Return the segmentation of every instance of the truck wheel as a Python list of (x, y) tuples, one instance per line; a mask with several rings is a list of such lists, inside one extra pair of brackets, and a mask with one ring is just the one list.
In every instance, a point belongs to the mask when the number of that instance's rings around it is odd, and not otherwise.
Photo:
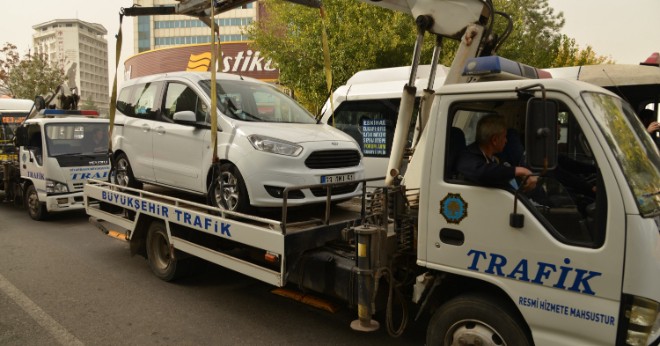
[(212, 205), (226, 210), (249, 213), (251, 209), (249, 198), (243, 177), (235, 166), (226, 162), (220, 166), (219, 173), (214, 176), (212, 185), (209, 191), (209, 198)]
[(142, 184), (136, 180), (133, 174), (131, 166), (129, 161), (127, 157), (124, 153), (119, 153), (115, 161), (114, 176), (116, 181), (112, 182), (122, 186), (129, 187), (138, 189), (142, 189)]
[(496, 301), (497, 298), (488, 298), (478, 295), (467, 295), (455, 298), (445, 303), (433, 314), (428, 327), (426, 344), (430, 346), (443, 345), (532, 345), (520, 319), (505, 305)]
[(26, 208), (31, 218), (35, 220), (40, 221), (45, 220), (48, 214), (45, 204), (39, 200), (38, 194), (34, 185), (29, 185), (26, 191), (26, 195), (24, 199)]
[(183, 276), (188, 273), (188, 266), (190, 259), (181, 260), (176, 256), (171, 256), (169, 239), (167, 233), (164, 222), (158, 221), (152, 221), (148, 229), (146, 245), (147, 251), (147, 257), (151, 270), (156, 276), (165, 281), (172, 281)]

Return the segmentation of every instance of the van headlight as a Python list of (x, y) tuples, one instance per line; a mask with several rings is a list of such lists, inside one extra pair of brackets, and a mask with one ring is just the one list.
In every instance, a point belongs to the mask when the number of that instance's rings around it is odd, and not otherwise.
[(249, 141), (256, 150), (277, 154), (281, 155), (292, 156), (298, 156), (303, 151), (303, 147), (293, 143), (278, 139), (260, 135), (251, 135), (247, 137)]
[(47, 181), (46, 179), (46, 190), (47, 194), (53, 194), (68, 193), (69, 191), (67, 185), (63, 183), (56, 181), (48, 179)]

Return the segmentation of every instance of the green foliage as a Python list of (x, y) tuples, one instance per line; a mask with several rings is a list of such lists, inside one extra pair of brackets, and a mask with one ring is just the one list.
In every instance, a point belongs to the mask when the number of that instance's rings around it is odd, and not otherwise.
[(80, 107), (79, 107), (80, 109), (89, 110), (99, 111), (98, 106), (90, 99), (85, 99), (87, 100), (83, 100), (83, 101)]
[(584, 49), (580, 49), (575, 40), (563, 34), (560, 41), (559, 49), (551, 67), (575, 66), (584, 65), (609, 64), (615, 63), (611, 58), (602, 56), (597, 56), (590, 45)]
[(21, 60), (16, 50), (16, 46), (10, 43), (6, 43), (4, 47), (0, 50), (0, 88), (4, 93), (17, 98), (33, 99), (38, 95), (45, 95), (50, 92), (54, 92), (58, 85), (62, 84), (66, 79), (63, 69), (48, 61), (48, 57), (42, 53), (26, 54)]
[[(323, 2), (326, 19), (326, 24), (334, 86), (342, 85), (355, 72), (366, 69), (410, 65), (416, 32), (412, 18), (402, 13), (395, 12), (353, 0), (329, 0)], [(321, 38), (322, 24), (319, 10), (277, 0), (265, 0), (264, 5), (268, 14), (249, 28), (248, 33), (254, 41), (254, 45), (265, 55), (277, 62), (280, 73), (280, 83), (294, 90), (297, 98), (313, 112), (317, 111), (328, 97), (328, 93), (325, 79)]]
[[(326, 30), (328, 35), (334, 87), (344, 84), (348, 78), (360, 70), (410, 65), (416, 36), (416, 28), (412, 17), (355, 0), (324, 0), (323, 4), (326, 17)], [(247, 34), (254, 40), (253, 45), (265, 55), (277, 63), (280, 73), (280, 83), (294, 90), (297, 99), (313, 112), (317, 112), (328, 96), (324, 70), (321, 39), (322, 24), (319, 10), (279, 0), (263, 0), (266, 15), (249, 27)], [(555, 13), (546, 0), (494, 0), (495, 10), (509, 15), (513, 23), (513, 30), (509, 36), (494, 53), (512, 60), (539, 67), (552, 67), (573, 65), (577, 63), (592, 63), (609, 62), (606, 58), (598, 57), (590, 47), (581, 51), (572, 39), (560, 34), (564, 21), (563, 13)], [(458, 41), (444, 39), (439, 63), (450, 66), (458, 46)], [(492, 33), (500, 38), (509, 23), (503, 16), (496, 15)], [(434, 39), (427, 34), (420, 63), (429, 63)]]
[[(560, 30), (564, 24), (563, 12), (556, 14), (548, 4), (547, 0), (495, 0), (494, 5), (497, 11), (503, 12), (509, 15), (513, 22), (513, 30), (508, 38), (496, 53), (509, 59), (537, 67), (550, 67), (553, 61), (559, 46)], [(494, 32), (502, 34), (507, 23), (501, 16), (496, 16)]]

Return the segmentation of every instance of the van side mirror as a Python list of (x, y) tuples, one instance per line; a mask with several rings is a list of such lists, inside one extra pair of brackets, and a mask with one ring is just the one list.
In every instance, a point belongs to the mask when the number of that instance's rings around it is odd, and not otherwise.
[(556, 101), (539, 98), (530, 98), (527, 104), (526, 123), (525, 139), (526, 157), (527, 165), (534, 170), (546, 170), (553, 169), (557, 166), (558, 118), (558, 107)]
[(192, 111), (182, 111), (174, 113), (173, 117), (173, 121), (178, 124), (187, 125), (197, 125), (196, 114)]

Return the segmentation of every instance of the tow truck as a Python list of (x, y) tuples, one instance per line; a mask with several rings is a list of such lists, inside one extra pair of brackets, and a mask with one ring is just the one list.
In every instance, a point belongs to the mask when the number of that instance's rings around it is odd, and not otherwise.
[[(540, 78), (534, 69), (496, 56), (480, 56), (492, 43), (491, 23), (496, 12), (490, 1), (410, 0), (388, 0), (368, 3), (412, 14), (418, 26), (417, 41), (411, 68), (410, 83), (405, 85), (385, 182), (366, 191), (374, 181), (364, 181), (363, 198), (356, 204), (327, 205), (316, 219), (302, 219), (286, 206), (289, 190), (311, 188), (333, 189), (343, 183), (285, 188), (280, 219), (229, 212), (162, 191), (132, 189), (95, 179), (84, 186), (84, 201), (91, 221), (110, 236), (129, 242), (131, 254), (145, 255), (154, 274), (167, 282), (187, 273), (198, 257), (280, 288), (291, 287), (343, 300), (358, 312), (351, 326), (355, 331), (375, 331), (383, 321), (392, 336), (401, 336), (410, 320), (428, 319), (427, 345), (657, 345), (660, 341), (660, 157), (657, 150), (648, 150), (650, 141), (631, 107), (615, 93), (580, 81)], [(524, 136), (526, 165), (540, 175), (540, 188), (533, 196), (519, 189), (480, 186), (464, 180), (455, 171), (456, 156), (473, 140), (479, 118), (496, 113)], [(403, 176), (400, 170), (416, 91), (413, 85), (419, 60), (419, 49), (426, 33), (462, 41), (443, 85), (428, 97), (433, 105), (422, 108), (420, 136)], [(554, 176), (562, 155), (593, 165), (596, 196), (586, 203)], [(169, 11), (179, 14), (204, 15), (206, 2), (185, 0)], [(558, 144), (558, 119), (569, 129), (564, 141)], [(385, 311), (384, 321), (374, 319), (376, 311)], [(215, 5), (232, 7), (240, 2), (220, 2)], [(198, 3), (197, 12), (184, 10)]]
[[(72, 109), (61, 109), (60, 102), (52, 97), (47, 101), (39, 96), (36, 102), (29, 101), (30, 108), (3, 116), (3, 121), (12, 122), (6, 128), (8, 139), (3, 148), (5, 155), (0, 172), (3, 180), (0, 190), (4, 191), (4, 200), (25, 206), (31, 218), (39, 221), (44, 220), (52, 213), (84, 209), (82, 192), (85, 181), (90, 178), (103, 179), (109, 177), (110, 165), (107, 147), (108, 119), (99, 118), (98, 112)], [(98, 142), (93, 141), (96, 134)]]

